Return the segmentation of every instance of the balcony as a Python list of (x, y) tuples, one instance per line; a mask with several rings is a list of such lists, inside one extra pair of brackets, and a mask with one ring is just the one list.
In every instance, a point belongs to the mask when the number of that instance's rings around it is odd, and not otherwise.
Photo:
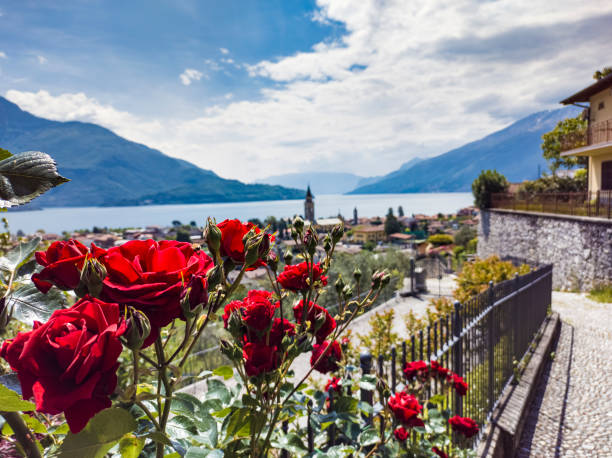
[[(561, 136), (560, 140), (561, 144), (561, 151), (565, 153), (571, 151), (574, 153), (585, 152), (594, 148), (588, 148), (595, 145), (612, 143), (612, 120), (607, 120), (590, 124), (589, 127), (581, 131), (571, 133)], [(582, 151), (572, 151), (578, 149)]]
[(549, 213), (588, 217), (592, 217), (608, 219), (612, 219), (612, 190), (604, 190), (595, 192), (551, 193), (532, 194), (524, 193), (494, 193), (491, 197), (491, 209), (505, 209), (521, 211)]

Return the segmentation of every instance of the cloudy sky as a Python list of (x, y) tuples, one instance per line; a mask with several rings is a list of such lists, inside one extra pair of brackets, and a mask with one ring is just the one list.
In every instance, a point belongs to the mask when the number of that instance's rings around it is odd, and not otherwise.
[(612, 3), (608, 0), (396, 0), (219, 0), (57, 0), (53, 1), (7, 0), (0, 3), (0, 94), (34, 114), (56, 120), (80, 120), (101, 124), (122, 136), (185, 159), (225, 177), (249, 181), (280, 173), (317, 170), (347, 171), (366, 176), (388, 173), (414, 156), (432, 156), (481, 137), (535, 111), (557, 108), (559, 100), (590, 84), (593, 70), (612, 64)]

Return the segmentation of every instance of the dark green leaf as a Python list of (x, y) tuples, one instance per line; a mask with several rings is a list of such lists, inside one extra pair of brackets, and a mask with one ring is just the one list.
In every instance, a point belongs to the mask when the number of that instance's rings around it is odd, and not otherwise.
[(40, 237), (36, 237), (31, 240), (26, 242), (22, 242), (16, 247), (12, 249), (4, 256), (0, 258), (0, 269), (10, 272), (18, 270), (32, 255), (36, 250), (41, 240)]
[(54, 311), (66, 307), (66, 298), (63, 292), (56, 288), (49, 290), (47, 294), (42, 294), (32, 282), (18, 287), (8, 298), (8, 302), (9, 306), (13, 307), (13, 316), (20, 321), (31, 326), (34, 321), (46, 322)]
[(137, 426), (136, 422), (126, 410), (119, 408), (110, 408), (102, 411), (92, 418), (84, 429), (77, 434), (69, 433), (66, 437), (59, 450), (59, 457), (64, 458), (101, 458), (126, 434), (133, 431)]
[(196, 447), (190, 447), (187, 451), (184, 458), (224, 458), (224, 453), (220, 450), (208, 450)]
[(201, 412), (197, 419), (195, 420), (197, 428), (200, 432), (199, 437), (204, 445), (211, 447), (216, 447), (217, 443), (218, 437), (217, 423), (213, 417), (208, 414)]
[(229, 391), (223, 382), (219, 380), (213, 379), (207, 379), (207, 385), (208, 389), (207, 394), (207, 399), (215, 398), (219, 399), (225, 404), (229, 403), (231, 396)]
[(160, 432), (156, 431), (150, 433), (146, 436), (145, 437), (150, 439), (157, 443), (160, 443), (166, 445), (171, 446), (171, 442), (168, 437)]
[(46, 153), (30, 151), (11, 156), (0, 161), (0, 207), (9, 207), (26, 203), (43, 193), (58, 185), (70, 181), (58, 174), (55, 161)]
[(360, 446), (366, 446), (374, 444), (380, 440), (377, 432), (375, 428), (371, 426), (369, 426), (360, 433), (358, 440)]
[(194, 421), (187, 417), (182, 415), (173, 417), (168, 423), (167, 428), (168, 433), (172, 439), (179, 439), (189, 437), (198, 434), (198, 431)]
[(278, 438), (278, 441), (273, 442), (272, 447), (279, 449), (284, 449), (293, 454), (298, 456), (307, 453), (308, 450), (298, 435), (293, 433), (288, 433), (290, 434), (283, 435)]
[(12, 412), (27, 411), (31, 411), (35, 410), (35, 406), (33, 403), (23, 400), (19, 394), (3, 385), (0, 385), (0, 409), (3, 411)]

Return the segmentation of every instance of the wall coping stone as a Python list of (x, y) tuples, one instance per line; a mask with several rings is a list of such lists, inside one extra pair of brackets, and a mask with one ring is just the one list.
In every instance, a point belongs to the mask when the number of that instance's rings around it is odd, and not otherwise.
[(593, 217), (575, 215), (571, 215), (552, 213), (539, 212), (522, 210), (503, 209), (493, 208), (488, 208), (483, 210), (498, 213), (504, 213), (528, 216), (541, 217), (565, 220), (582, 222), (591, 224), (595, 223), (599, 223), (612, 226), (612, 219)]
[(549, 319), (543, 324), (544, 328), (539, 342), (533, 354), (517, 385), (509, 385), (503, 393), (477, 450), (477, 456), (484, 458), (499, 458), (514, 457), (524, 428), (528, 410), (530, 407), (536, 391), (538, 382), (548, 361), (553, 344), (558, 338), (560, 330), (560, 319), (558, 313), (553, 313)]

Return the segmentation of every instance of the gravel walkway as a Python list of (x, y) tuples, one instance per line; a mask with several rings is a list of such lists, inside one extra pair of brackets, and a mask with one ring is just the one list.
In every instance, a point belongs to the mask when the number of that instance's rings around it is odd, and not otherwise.
[(519, 446), (518, 457), (612, 457), (612, 303), (604, 304), (591, 301), (583, 294), (553, 292), (553, 310), (559, 313), (562, 320), (561, 334), (556, 345), (554, 358), (545, 370), (536, 392)]

